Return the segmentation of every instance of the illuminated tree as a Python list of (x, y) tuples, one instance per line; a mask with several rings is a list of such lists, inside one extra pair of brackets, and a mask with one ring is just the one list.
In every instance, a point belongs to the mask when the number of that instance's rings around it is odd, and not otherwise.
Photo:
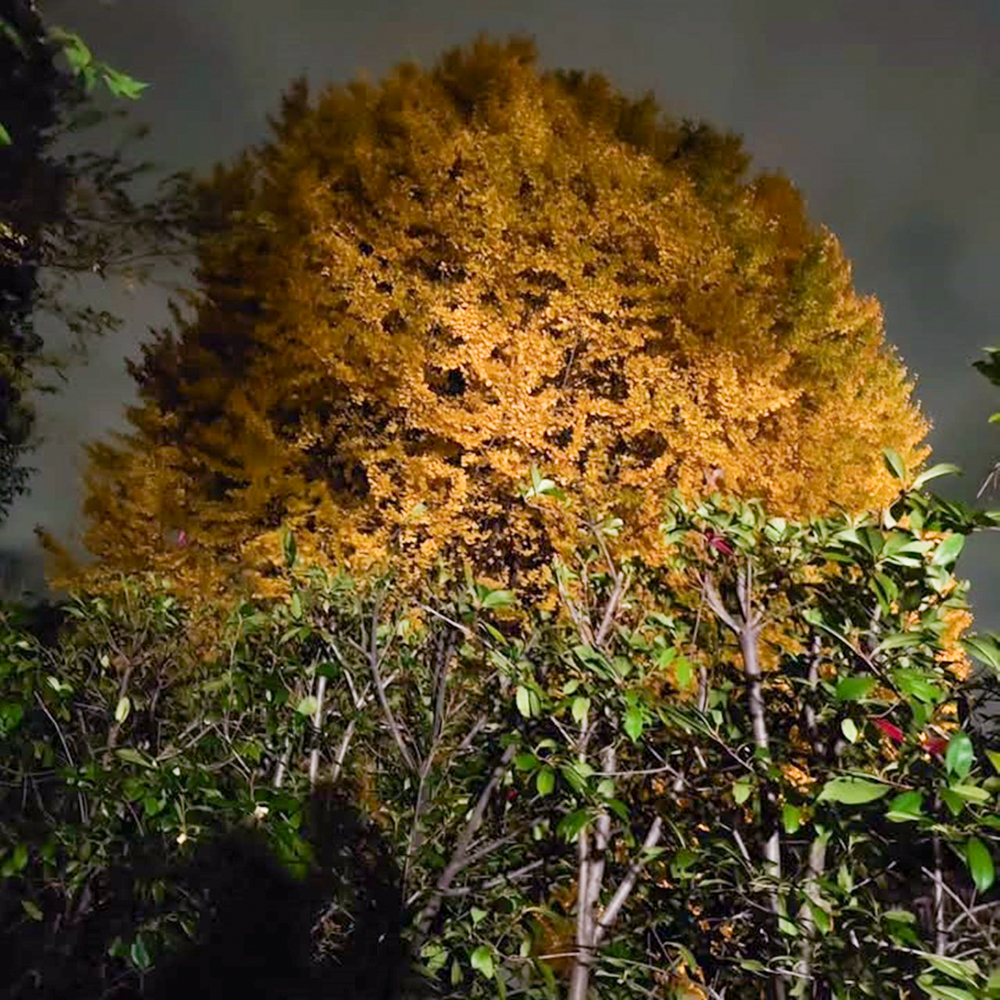
[[(737, 138), (661, 116), (653, 99), (627, 100), (599, 76), (538, 71), (530, 42), (480, 42), (448, 53), (429, 72), (405, 63), (378, 86), (360, 82), (309, 97), (302, 83), (287, 94), (271, 142), (248, 152), (202, 185), (199, 298), (194, 314), (158, 336), (132, 370), (142, 401), (129, 411), (133, 435), (90, 447), (87, 546), (100, 560), (90, 577), (149, 567), (173, 575), (182, 591), (207, 597), (243, 574), (260, 594), (280, 592), (281, 529), (292, 527), (304, 558), (365, 570), (394, 550), (415, 571), (452, 552), (471, 554), (476, 570), (503, 583), (529, 584), (573, 539), (576, 510), (544, 524), (528, 486), (531, 467), (541, 468), (581, 508), (627, 514), (638, 551), (651, 552), (665, 496), (674, 486), (689, 494), (721, 484), (742, 495), (761, 495), (775, 511), (795, 516), (885, 502), (895, 489), (876, 461), (880, 448), (892, 446), (913, 466), (921, 457), (925, 424), (913, 403), (904, 367), (884, 341), (879, 305), (854, 293), (848, 263), (832, 233), (808, 221), (796, 190), (780, 176), (747, 177), (747, 159)], [(53, 583), (81, 578), (65, 559)]]

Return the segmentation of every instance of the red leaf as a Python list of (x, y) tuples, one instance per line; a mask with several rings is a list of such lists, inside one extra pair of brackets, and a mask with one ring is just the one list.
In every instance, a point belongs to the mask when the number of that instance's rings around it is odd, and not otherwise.
[(929, 738), (924, 743), (924, 748), (929, 754), (939, 757), (943, 755), (948, 745), (949, 740), (942, 738)]
[(871, 720), (881, 731), (891, 739), (898, 743), (904, 742), (905, 736), (901, 729), (884, 719), (879, 718)]
[(723, 536), (715, 534), (715, 532), (710, 529), (705, 532), (705, 537), (709, 545), (726, 555), (733, 555), (734, 550), (732, 548)]
[(186, 547), (187, 543), (187, 538), (186, 531), (180, 530), (178, 534), (177, 542), (177, 546), (181, 548)]

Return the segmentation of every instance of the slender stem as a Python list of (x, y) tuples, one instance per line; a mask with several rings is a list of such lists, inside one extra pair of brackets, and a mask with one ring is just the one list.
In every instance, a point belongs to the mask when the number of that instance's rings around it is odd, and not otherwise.
[(934, 878), (933, 901), (933, 917), (935, 933), (935, 954), (941, 956), (945, 955), (947, 944), (947, 934), (944, 909), (944, 893), (942, 848), (939, 834), (933, 833)]
[(623, 880), (596, 925), (594, 937), (594, 946), (599, 946), (607, 932), (612, 928), (623, 906), (634, 888), (639, 875), (647, 860), (643, 855), (657, 845), (662, 832), (662, 820), (658, 815), (651, 825), (644, 840), (640, 853), (636, 855)]
[(370, 626), (368, 649), (369, 666), (378, 699), (386, 722), (407, 768), (412, 771), (416, 769), (415, 761), (404, 741), (397, 721), (388, 702), (385, 685), (381, 676), (380, 670), (381, 658), (379, 654), (377, 638), (378, 616), (380, 605), (377, 603), (374, 609)]
[(800, 947), (800, 953), (796, 974), (808, 980), (813, 980), (813, 959), (815, 948), (815, 921), (811, 906), (814, 901), (818, 906), (819, 882), (825, 870), (827, 838), (826, 834), (815, 837), (810, 847), (807, 872), (804, 888), (805, 902), (800, 912), (801, 916), (799, 922), (802, 929), (803, 938)]
[[(70, 766), (75, 767), (75, 761), (59, 724), (49, 710), (43, 698), (36, 691), (36, 697), (43, 711), (55, 729), (62, 745)], [(85, 825), (89, 824), (88, 813), (85, 798), (82, 792), (78, 790), (77, 795), (81, 821)]]
[(609, 598), (598, 630), (594, 637), (594, 644), (597, 648), (602, 646), (612, 625), (630, 581), (625, 577), (616, 575), (616, 580), (614, 588)]
[(350, 719), (346, 728), (343, 734), (335, 756), (331, 776), (332, 780), (335, 782), (339, 779), (348, 750), (356, 729), (356, 716)]
[(274, 789), (280, 789), (283, 784), (284, 778), (290, 758), (292, 738), (290, 734), (286, 736), (285, 746), (276, 768), (273, 783)]
[(416, 921), (416, 938), (415, 949), (418, 951), (442, 905), (446, 894), (457, 875), (466, 867), (470, 845), (475, 834), (481, 824), (491, 796), (502, 779), (516, 751), (516, 744), (511, 744), (505, 751), (481, 793), (466, 825), (459, 837), (451, 857), (438, 879), (433, 893)]
[[(763, 754), (765, 759), (770, 760), (769, 736), (762, 687), (762, 673), (760, 665), (758, 644), (763, 617), (753, 607), (752, 565), (748, 562), (746, 569), (739, 572), (737, 579), (737, 597), (741, 616), (736, 616), (727, 609), (711, 576), (706, 574), (702, 581), (705, 598), (714, 614), (735, 634), (741, 649), (754, 744)], [(774, 886), (770, 894), (771, 909), (777, 922), (784, 914), (784, 906), (780, 891), (781, 867), (781, 839), (773, 788), (764, 792), (770, 813), (768, 823), (770, 830), (764, 842), (763, 849), (766, 871)], [(783, 974), (771, 983), (773, 1000), (784, 1000), (787, 986), (786, 980)]]
[(315, 786), (318, 774), (320, 753), (319, 742), (322, 725), (324, 702), (327, 684), (327, 677), (321, 674), (318, 678), (316, 696), (317, 704), (313, 719), (313, 738), (314, 744), (311, 751), (309, 773), (310, 787)]
[(590, 967), (593, 955), (593, 945), (591, 929), (592, 918), (590, 892), (591, 886), (588, 829), (585, 827), (578, 832), (578, 873), (577, 878), (578, 892), (575, 954), (568, 996), (568, 1000), (585, 1000), (589, 985)]

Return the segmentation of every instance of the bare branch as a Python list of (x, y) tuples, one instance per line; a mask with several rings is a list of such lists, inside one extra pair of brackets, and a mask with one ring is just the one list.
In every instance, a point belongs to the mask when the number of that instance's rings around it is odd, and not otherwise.
[(729, 612), (725, 606), (713, 579), (708, 573), (702, 579), (702, 590), (706, 600), (714, 614), (731, 630), (735, 633), (739, 634), (741, 626)]
[(612, 927), (621, 909), (633, 890), (639, 875), (647, 860), (643, 855), (657, 845), (662, 831), (662, 820), (658, 815), (651, 825), (639, 853), (635, 857), (618, 889), (612, 898), (597, 924), (594, 936), (594, 947), (598, 946), (606, 934)]
[(616, 582), (605, 609), (602, 620), (597, 632), (594, 636), (593, 644), (597, 647), (602, 646), (613, 623), (625, 593), (630, 583), (629, 577), (621, 576), (616, 574)]
[(933, 918), (935, 933), (935, 954), (941, 956), (945, 955), (947, 947), (947, 932), (945, 920), (944, 903), (943, 856), (940, 836), (936, 831), (933, 835), (934, 876), (933, 903)]
[(313, 738), (314, 744), (311, 750), (309, 773), (310, 787), (315, 786), (318, 774), (319, 762), (319, 740), (322, 724), (323, 709), (327, 683), (326, 675), (320, 675), (317, 680), (316, 699), (317, 703), (313, 719)]
[(368, 655), (369, 665), (376, 692), (384, 717), (405, 765), (411, 770), (416, 770), (416, 765), (413, 757), (403, 738), (402, 733), (387, 698), (385, 685), (380, 673), (381, 657), (379, 653), (377, 637), (378, 617), (382, 601), (377, 601), (374, 608), (370, 627)]
[(466, 825), (459, 837), (449, 862), (442, 871), (436, 883), (434, 891), (416, 921), (417, 948), (429, 930), (443, 903), (444, 898), (453, 881), (468, 863), (467, 858), (470, 845), (481, 824), (491, 796), (502, 779), (515, 753), (516, 745), (511, 743), (507, 748), (480, 795)]
[[(75, 761), (59, 724), (49, 710), (43, 698), (36, 691), (35, 696), (43, 711), (55, 729), (62, 745), (68, 761), (71, 766), (75, 767)], [(88, 813), (84, 796), (82, 792), (78, 791), (77, 795), (81, 821), (85, 825), (89, 824)]]

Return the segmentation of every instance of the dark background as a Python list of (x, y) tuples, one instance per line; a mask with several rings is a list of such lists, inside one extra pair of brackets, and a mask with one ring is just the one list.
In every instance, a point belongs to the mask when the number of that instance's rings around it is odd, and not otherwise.
[[(957, 462), (966, 474), (941, 491), (971, 501), (1000, 451), (1000, 435), (985, 423), (1000, 396), (970, 365), (984, 347), (1000, 341), (993, 330), (1000, 299), (993, 273), (1000, 243), (1000, 0), (960, 0), (951, 4), (921, 0), (503, 0), (345, 3), (299, 0), (51, 0), (40, 5), (48, 21), (81, 32), (98, 58), (151, 84), (132, 115), (153, 128), (141, 151), (166, 169), (205, 168), (266, 136), (266, 120), (291, 78), (305, 73), (313, 84), (344, 82), (364, 71), (375, 80), (403, 57), (429, 65), (445, 48), (469, 42), (481, 30), (501, 38), (516, 32), (535, 36), (542, 66), (598, 70), (634, 97), (652, 89), (664, 110), (742, 133), (757, 168), (781, 169), (805, 194), (811, 216), (836, 232), (854, 263), (857, 288), (880, 298), (889, 335), (917, 382), (917, 394), (932, 422), (933, 460)], [(127, 320), (121, 332), (93, 345), (87, 365), (74, 364), (61, 395), (41, 397), (39, 429), (46, 441), (28, 461), (41, 469), (0, 530), (0, 587), (40, 586), (40, 554), (31, 532), (37, 522), (71, 542), (80, 525), (82, 442), (124, 426), (123, 407), (135, 398), (122, 358), (135, 356), (150, 327), (166, 323), (166, 290), (151, 287), (130, 293), (120, 282), (95, 291)], [(961, 565), (971, 579), (980, 628), (1000, 627), (1000, 536), (976, 537)], [(60, 332), (41, 326), (54, 347), (66, 342)]]

